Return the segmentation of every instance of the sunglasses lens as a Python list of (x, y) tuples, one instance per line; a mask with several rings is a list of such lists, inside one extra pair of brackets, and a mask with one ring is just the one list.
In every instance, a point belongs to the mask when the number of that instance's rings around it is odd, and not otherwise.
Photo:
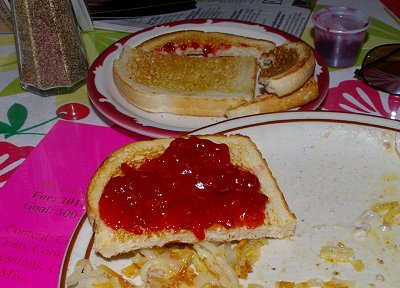
[(362, 68), (362, 73), (365, 80), (372, 86), (380, 90), (393, 94), (400, 94), (400, 45), (388, 45), (386, 46), (382, 46), (370, 51), (367, 55), (363, 63)]

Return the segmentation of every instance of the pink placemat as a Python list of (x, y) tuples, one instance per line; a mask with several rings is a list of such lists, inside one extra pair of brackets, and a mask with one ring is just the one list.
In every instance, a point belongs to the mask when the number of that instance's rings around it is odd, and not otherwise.
[(131, 133), (119, 128), (111, 128), (70, 122), (60, 120), (32, 152), (11, 177), (0, 191), (0, 287), (57, 287), (59, 272), (66, 247), (75, 227), (85, 210), (85, 196), (87, 184), (98, 166), (110, 152), (127, 143), (147, 138)]

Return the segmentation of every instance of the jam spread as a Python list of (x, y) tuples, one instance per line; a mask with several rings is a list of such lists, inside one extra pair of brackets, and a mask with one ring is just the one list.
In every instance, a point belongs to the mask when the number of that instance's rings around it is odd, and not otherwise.
[[(175, 54), (177, 49), (179, 49), (184, 52), (188, 49), (192, 48), (193, 50), (201, 49), (202, 53), (202, 56), (206, 57), (211, 56), (215, 56), (218, 51), (227, 50), (233, 47), (232, 46), (231, 44), (222, 43), (207, 43), (202, 45), (199, 43), (195, 41), (191, 42), (178, 44), (172, 42), (168, 42), (165, 44), (160, 48), (156, 49), (156, 51), (165, 53), (170, 54)], [(248, 47), (248, 45), (243, 43), (242, 43), (238, 46), (243, 47)]]
[(165, 44), (164, 44), (162, 48), (161, 49), (162, 53), (163, 52), (171, 54), (176, 52), (175, 51), (176, 49), (174, 44), (170, 42), (169, 42)]
[(257, 176), (232, 164), (230, 158), (229, 149), (226, 144), (219, 144), (192, 136), (188, 138), (178, 138), (172, 141), (170, 145), (163, 154), (158, 157), (145, 161), (139, 168), (132, 167), (125, 163), (121, 165), (122, 175), (111, 178), (106, 186), (99, 202), (99, 210), (101, 219), (110, 227), (115, 230), (122, 229), (138, 234), (168, 230), (173, 233), (183, 230), (190, 230), (200, 240), (205, 239), (205, 230), (215, 225), (221, 225), (226, 228), (243, 227), (254, 228), (263, 224), (268, 197), (260, 191), (260, 184)]

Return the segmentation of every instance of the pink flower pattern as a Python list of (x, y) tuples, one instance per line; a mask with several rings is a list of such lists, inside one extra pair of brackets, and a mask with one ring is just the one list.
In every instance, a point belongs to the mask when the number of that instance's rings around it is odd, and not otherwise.
[(400, 119), (400, 96), (386, 93), (379, 91), (365, 84), (359, 80), (347, 80), (342, 82), (336, 87), (330, 88), (326, 99), (321, 108), (328, 111), (339, 111), (373, 115), (393, 119)]

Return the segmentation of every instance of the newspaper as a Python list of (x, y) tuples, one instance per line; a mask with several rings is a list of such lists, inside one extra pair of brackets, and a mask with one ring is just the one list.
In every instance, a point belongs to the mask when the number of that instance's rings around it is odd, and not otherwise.
[(145, 28), (161, 24), (175, 21), (204, 18), (229, 19), (248, 21), (266, 25), (284, 31), (297, 37), (300, 37), (306, 25), (316, 1), (317, 0), (219, 0), (197, 0), (195, 8), (184, 11), (158, 15), (117, 19), (112, 19), (94, 20), (93, 24), (95, 28), (113, 30), (127, 32), (135, 32)]

